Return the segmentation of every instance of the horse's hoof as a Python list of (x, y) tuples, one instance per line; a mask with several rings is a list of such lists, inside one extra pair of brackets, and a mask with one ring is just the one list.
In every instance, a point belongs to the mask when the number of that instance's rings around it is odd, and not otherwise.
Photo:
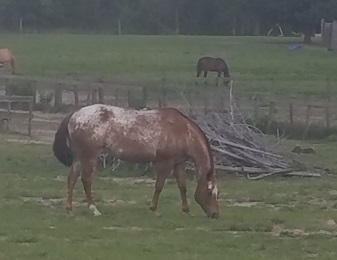
[(157, 207), (151, 206), (149, 208), (151, 212), (153, 212), (154, 215), (158, 217), (160, 217), (161, 216), (158, 210), (157, 211)]
[(73, 208), (67, 207), (66, 206), (66, 211), (68, 216), (74, 216), (72, 209)]
[(161, 217), (161, 216), (160, 212), (156, 210), (157, 211), (153, 211), (153, 214), (157, 217)]
[(89, 210), (93, 212), (94, 216), (99, 216), (103, 215), (100, 213), (95, 205), (91, 204), (89, 207)]
[(189, 211), (183, 211), (186, 215), (190, 217), (194, 217), (194, 215)]

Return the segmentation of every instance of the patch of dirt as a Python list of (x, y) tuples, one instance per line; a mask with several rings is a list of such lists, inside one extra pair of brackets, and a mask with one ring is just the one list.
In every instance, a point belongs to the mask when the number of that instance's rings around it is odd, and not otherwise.
[(306, 231), (302, 229), (288, 229), (278, 225), (275, 225), (272, 230), (271, 234), (275, 236), (276, 236), (297, 237), (313, 235), (319, 235), (336, 236), (337, 234), (337, 232), (335, 231), (320, 230), (316, 231)]
[[(271, 208), (278, 209), (282, 206), (283, 206), (283, 204), (273, 205), (275, 204), (270, 204), (262, 202), (258, 202), (254, 201), (250, 202), (249, 201), (245, 202), (239, 202), (235, 200), (231, 199), (227, 199), (225, 200), (229, 205), (227, 206), (240, 207), (249, 207), (247, 208), (254, 207), (267, 207)], [(289, 206), (288, 203), (287, 206)]]
[(105, 204), (111, 205), (115, 206), (116, 205), (133, 205), (138, 203), (134, 200), (126, 200), (116, 199), (112, 199), (106, 200), (104, 198), (102, 202)]
[(24, 203), (31, 202), (35, 202), (43, 205), (44, 206), (50, 206), (59, 205), (63, 203), (64, 199), (56, 198), (45, 199), (40, 197), (21, 197), (21, 198)]
[(37, 141), (38, 140), (27, 139), (29, 140), (25, 139), (12, 139), (10, 138), (5, 140), (8, 142), (18, 143), (27, 144), (50, 144), (49, 142)]
[[(21, 198), (24, 203), (31, 202), (37, 203), (42, 205), (45, 206), (53, 206), (63, 204), (65, 200), (65, 198), (51, 198), (47, 199), (39, 197), (21, 197)], [(104, 199), (99, 202), (101, 203), (113, 206), (124, 205), (133, 205), (138, 203), (134, 200), (130, 200), (112, 199)], [(73, 205), (76, 206), (83, 205), (87, 205), (85, 200), (83, 200), (79, 202), (73, 200)]]
[(245, 207), (250, 207), (255, 206), (259, 203), (257, 202), (236, 202), (232, 204), (232, 206)]
[(139, 227), (135, 226), (127, 227), (113, 226), (109, 226), (107, 227), (103, 227), (103, 230), (113, 231), (117, 230), (122, 231), (132, 231), (139, 232), (144, 230), (144, 228)]
[(99, 177), (100, 180), (116, 183), (131, 185), (140, 184), (144, 184), (142, 183), (149, 184), (154, 184), (155, 182), (155, 180), (154, 179), (146, 178), (140, 178), (122, 177)]

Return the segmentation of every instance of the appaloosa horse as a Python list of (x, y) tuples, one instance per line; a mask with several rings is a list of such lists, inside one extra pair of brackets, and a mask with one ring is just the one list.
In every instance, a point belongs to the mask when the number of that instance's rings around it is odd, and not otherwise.
[(58, 160), (67, 166), (71, 166), (67, 184), (68, 194), (66, 207), (67, 213), (72, 214), (72, 206), (73, 188), (79, 176), (81, 177), (89, 209), (96, 215), (101, 215), (92, 199), (91, 190), (93, 174), (101, 150), (108, 151), (114, 157), (121, 160), (138, 163), (152, 163), (156, 174), (155, 189), (150, 207), (152, 211), (157, 212), (158, 200), (166, 179), (172, 171), (176, 179), (182, 200), (182, 209), (186, 214), (190, 211), (187, 201), (186, 192), (185, 162), (189, 159), (194, 161), (198, 174), (198, 180), (194, 198), (210, 219), (219, 217), (218, 198), (218, 190), (214, 170), (214, 164), (210, 145), (203, 131), (190, 118), (173, 108), (164, 108), (142, 111), (127, 109), (107, 105), (97, 104), (82, 108), (66, 116), (61, 123), (56, 133), (53, 148), (54, 154)]
[(3, 67), (9, 67), (11, 74), (13, 74), (13, 76), (16, 72), (16, 63), (15, 58), (11, 51), (8, 49), (0, 49), (0, 65)]
[[(228, 67), (226, 63), (222, 58), (203, 57), (198, 60), (197, 65), (197, 74), (196, 76), (198, 79), (202, 71), (205, 73), (203, 75), (205, 79), (205, 84), (207, 84), (206, 78), (208, 73), (208, 71), (214, 71), (218, 73), (218, 75), (216, 81), (216, 85), (218, 85), (218, 81), (221, 76), (222, 73), (226, 79), (230, 77)], [(227, 85), (229, 83), (228, 79), (223, 82)]]

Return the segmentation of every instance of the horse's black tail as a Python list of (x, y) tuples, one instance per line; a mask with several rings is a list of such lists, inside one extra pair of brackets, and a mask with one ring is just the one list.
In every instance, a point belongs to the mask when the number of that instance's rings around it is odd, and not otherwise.
[(73, 159), (73, 155), (71, 150), (69, 146), (70, 142), (69, 135), (68, 127), (68, 123), (71, 117), (74, 112), (73, 112), (69, 114), (62, 120), (62, 121), (55, 135), (55, 137), (53, 145), (53, 151), (56, 158), (63, 164), (68, 167), (72, 165)]

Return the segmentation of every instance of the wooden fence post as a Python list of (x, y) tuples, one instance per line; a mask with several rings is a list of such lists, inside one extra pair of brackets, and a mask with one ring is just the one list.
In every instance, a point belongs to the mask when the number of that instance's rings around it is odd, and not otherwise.
[(189, 106), (188, 108), (189, 114), (192, 114), (193, 112), (193, 100), (192, 95), (193, 95), (192, 91), (194, 90), (188, 90), (186, 93), (186, 98), (188, 102)]
[(204, 105), (204, 113), (205, 115), (209, 113), (211, 111), (209, 101), (209, 96), (206, 94), (205, 94), (203, 99), (204, 103), (203, 101)]
[(326, 104), (325, 111), (326, 127), (329, 128), (330, 128), (331, 124), (330, 123), (330, 111), (331, 95), (331, 82), (329, 78), (327, 78), (326, 91)]
[(74, 98), (75, 106), (78, 107), (79, 105), (79, 96), (78, 87), (75, 83), (73, 87)]
[(259, 113), (260, 99), (259, 95), (255, 95), (253, 98), (254, 102), (254, 124), (256, 124), (259, 118)]
[(128, 107), (131, 108), (132, 106), (132, 99), (131, 101), (132, 97), (131, 89), (128, 89), (127, 94)]
[(90, 84), (87, 88), (87, 96), (86, 103), (87, 105), (91, 105), (92, 103), (91, 104), (92, 97), (91, 99), (92, 92)]
[(327, 128), (330, 128), (331, 124), (330, 123), (330, 117), (331, 119), (330, 114), (330, 109), (329, 104), (328, 104), (325, 109), (325, 113), (326, 125)]
[(274, 119), (275, 107), (275, 103), (274, 101), (270, 101), (269, 108), (268, 120), (267, 127), (267, 133), (270, 133), (270, 128), (272, 123)]
[(103, 86), (99, 86), (101, 87), (98, 87), (98, 101), (100, 104), (104, 104), (104, 91)]
[(98, 93), (96, 92), (98, 92), (96, 88), (94, 86), (92, 89), (92, 101), (91, 102), (92, 104), (96, 104), (98, 99), (97, 97)]
[(294, 119), (293, 106), (293, 104), (292, 100), (289, 104), (289, 122), (292, 127)]
[(163, 87), (162, 85), (161, 91), (162, 89), (162, 106), (166, 107), (167, 105), (167, 90), (164, 85)]
[(312, 106), (310, 105), (309, 104), (307, 108), (306, 119), (306, 124), (305, 129), (303, 133), (303, 140), (305, 140), (307, 136), (310, 126), (310, 121), (312, 109)]
[(57, 85), (54, 89), (54, 95), (55, 93), (54, 100), (54, 108), (59, 109), (62, 105), (62, 99), (63, 87), (61, 83), (57, 83)]
[(147, 102), (148, 96), (147, 88), (145, 87), (143, 87), (142, 89), (143, 97), (142, 104), (145, 108), (147, 106)]
[(119, 88), (116, 88), (115, 91), (115, 101), (114, 102), (115, 106), (118, 106), (119, 102)]
[(10, 87), (9, 86), (9, 81), (10, 83), (9, 79), (5, 79), (5, 95), (9, 95), (7, 96), (11, 95)]
[(33, 104), (34, 100), (31, 102), (29, 102), (29, 112), (28, 127), (28, 136), (31, 136), (32, 131), (32, 127), (33, 111)]

